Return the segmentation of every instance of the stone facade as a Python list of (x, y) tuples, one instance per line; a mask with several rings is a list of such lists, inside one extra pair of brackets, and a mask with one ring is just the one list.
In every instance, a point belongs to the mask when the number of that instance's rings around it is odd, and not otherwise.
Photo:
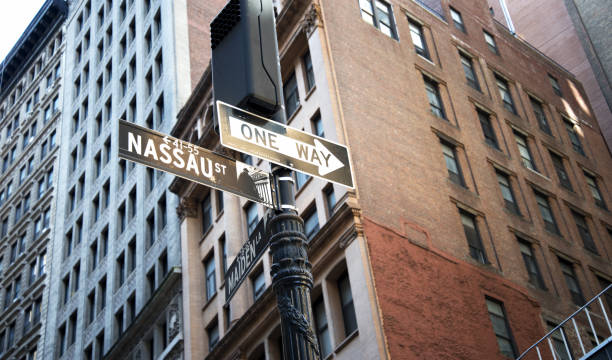
[[(460, 24), (453, 22), (448, 2), (399, 1), (378, 2), (387, 8), (389, 28), (382, 32), (380, 22), (368, 23), (368, 12), (359, 6), (369, 1), (295, 0), (278, 3), (277, 26), (285, 93), (297, 91), (298, 101), (287, 123), (292, 127), (322, 134), (349, 147), (357, 186), (355, 191), (296, 174), (298, 208), (303, 218), (314, 226), (309, 251), (315, 283), (312, 297), (321, 315), (315, 323), (319, 337), (325, 339), (325, 354), (336, 358), (399, 359), (434, 358), (473, 359), (506, 359), (498, 346), (513, 357), (544, 335), (551, 323), (558, 323), (577, 309), (578, 295), (590, 300), (612, 277), (611, 259), (612, 218), (606, 209), (611, 202), (612, 161), (580, 81), (564, 69), (509, 32), (491, 16), (487, 1), (453, 1), (452, 8), (462, 16)], [(186, 321), (185, 352), (191, 358), (220, 359), (281, 359), (279, 321), (269, 275), (270, 257), (266, 252), (230, 303), (225, 306), (223, 274), (246, 239), (254, 212), (246, 200), (178, 179), (170, 187), (187, 204), (198, 203), (197, 215), (188, 210), (181, 224), (184, 308)], [(220, 148), (212, 114), (211, 69), (206, 70), (180, 114), (172, 134), (211, 149)], [(348, 281), (357, 327), (355, 332), (342, 305), (348, 293), (338, 290)], [(495, 333), (489, 308), (502, 308), (507, 334)], [(556, 95), (548, 76), (557, 78), (563, 97)], [(528, 274), (525, 261), (536, 261), (539, 271)], [(581, 289), (568, 290), (568, 275)], [(268, 170), (269, 165), (252, 157), (253, 164)], [(249, 162), (249, 158), (232, 151), (228, 153)], [(266, 210), (256, 207), (260, 219)]]
[(61, 106), (63, 97), (64, 75), (65, 29), (63, 25), (67, 15), (67, 8), (63, 2), (50, 0), (45, 2), (13, 48), (0, 65), (0, 271), (0, 354), (3, 359), (40, 359), (44, 351), (44, 340), (48, 321), (47, 314), (54, 291), (51, 286), (50, 275), (54, 265), (50, 262), (54, 252), (53, 239), (56, 232), (56, 200), (59, 194), (58, 173), (60, 168), (59, 147), (63, 110)]
[(172, 128), (177, 110), (189, 92), (189, 63), (183, 54), (189, 50), (186, 33), (186, 2), (151, 0), (144, 1), (126, 0), (118, 1), (83, 0), (71, 2), (66, 27), (65, 80), (68, 85), (63, 90), (63, 116), (61, 123), (59, 182), (53, 256), (49, 259), (53, 266), (50, 277), (51, 295), (47, 316), (44, 359), (69, 359), (182, 358), (182, 336), (180, 302), (180, 273), (171, 270), (180, 264), (180, 251), (178, 217), (175, 211), (179, 200), (166, 190), (172, 176), (117, 158), (118, 119), (123, 119), (163, 132)]

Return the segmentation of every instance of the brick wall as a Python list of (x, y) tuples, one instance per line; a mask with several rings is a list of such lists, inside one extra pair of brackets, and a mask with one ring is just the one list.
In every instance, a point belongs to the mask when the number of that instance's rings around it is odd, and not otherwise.
[(523, 290), (499, 276), (482, 270), (477, 267), (416, 245), (407, 237), (367, 219), (363, 224), (368, 240), (370, 255), (374, 259), (373, 268), (383, 320), (383, 325), (392, 359), (508, 359), (500, 354), (485, 302), (485, 295), (503, 303), (513, 336), (520, 350), (524, 350), (540, 337), (544, 330), (539, 319), (540, 308), (537, 303)]

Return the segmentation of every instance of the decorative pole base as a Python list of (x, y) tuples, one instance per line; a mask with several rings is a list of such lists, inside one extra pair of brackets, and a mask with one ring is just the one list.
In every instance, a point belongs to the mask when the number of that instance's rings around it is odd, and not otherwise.
[(284, 359), (299, 360), (320, 360), (318, 341), (312, 327), (311, 291), (313, 284), (310, 264), (307, 255), (307, 239), (304, 233), (304, 223), (294, 210), (286, 210), (275, 215), (269, 222), (270, 245), (273, 259), (271, 269), (274, 290), (276, 294), (281, 320), (281, 325)]

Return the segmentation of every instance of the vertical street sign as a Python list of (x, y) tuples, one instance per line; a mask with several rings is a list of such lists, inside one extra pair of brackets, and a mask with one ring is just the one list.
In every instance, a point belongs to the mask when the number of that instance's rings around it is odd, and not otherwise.
[(119, 120), (119, 157), (146, 165), (213, 188), (230, 192), (274, 209), (276, 203), (273, 191), (272, 178), (270, 174), (259, 169), (223, 156), (185, 141), (145, 128), (123, 120)]
[(264, 252), (269, 243), (269, 238), (266, 230), (266, 217), (264, 216), (259, 222), (249, 237), (248, 241), (245, 243), (228, 269), (225, 276), (226, 280), (225, 293), (225, 299), (227, 305), (235, 293)]
[(272, 162), (298, 171), (352, 188), (354, 184), (350, 165), (348, 150), (345, 146), (300, 130), (295, 129), (243, 110), (217, 100), (217, 111), (219, 123), (221, 143), (225, 146)]

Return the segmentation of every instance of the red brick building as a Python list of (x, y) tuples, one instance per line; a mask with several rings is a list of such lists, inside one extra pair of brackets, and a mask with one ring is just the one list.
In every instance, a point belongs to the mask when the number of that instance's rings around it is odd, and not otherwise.
[[(297, 202), (310, 240), (309, 255), (315, 279), (313, 294), (314, 322), (324, 358), (385, 359), (512, 359), (601, 290), (612, 278), (612, 224), (610, 186), (612, 179), (612, 161), (580, 83), (572, 75), (510, 34), (491, 17), (486, 0), (427, 1), (419, 0), (292, 0), (277, 3), (277, 23), (286, 108), (290, 125), (349, 146), (356, 183), (355, 191), (296, 174)], [(250, 225), (264, 214), (264, 209), (239, 198), (177, 179), (170, 189), (180, 196), (185, 335), (185, 355), (193, 359), (281, 359), (278, 316), (269, 274), (270, 257), (265, 254), (229, 305), (225, 307), (223, 272), (248, 236)], [(223, 149), (214, 130), (210, 68), (206, 70), (180, 115), (172, 134), (249, 162), (249, 157)], [(269, 164), (250, 158), (254, 165), (269, 170)]]

